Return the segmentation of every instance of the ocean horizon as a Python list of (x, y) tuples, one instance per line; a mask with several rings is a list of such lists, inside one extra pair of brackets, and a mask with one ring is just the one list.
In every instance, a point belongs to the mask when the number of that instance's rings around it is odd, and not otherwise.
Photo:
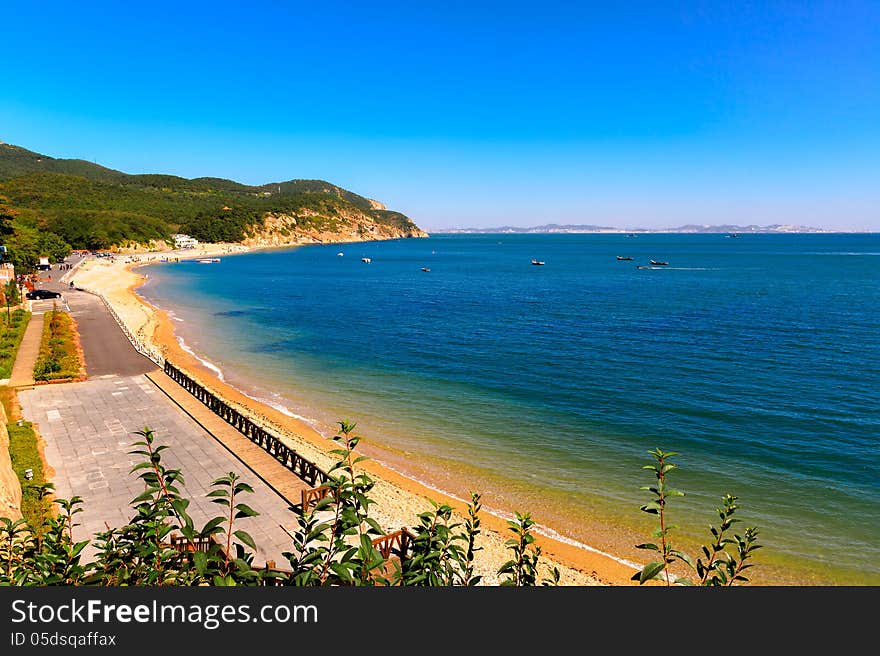
[(756, 582), (844, 584), (880, 582), (876, 525), (880, 515), (871, 499), (880, 487), (877, 407), (880, 400), (880, 322), (872, 309), (880, 304), (880, 234), (745, 234), (735, 239), (722, 234), (501, 234), (433, 235), (427, 239), (304, 246), (225, 257), (210, 266), (192, 261), (150, 265), (140, 295), (171, 314), (179, 340), (232, 385), (331, 436), (337, 419), (354, 419), (376, 458), (399, 471), (464, 499), (470, 490), (482, 491), (485, 506), (501, 513), (528, 511), (547, 530), (634, 562), (647, 559), (632, 546), (647, 539), (654, 525), (637, 507), (648, 499), (639, 487), (650, 483), (647, 451), (657, 446), (680, 453), (672, 485), (688, 494), (669, 506), (681, 542), (690, 547), (703, 540), (724, 492), (739, 496), (741, 526), (758, 525), (765, 548), (759, 553)]

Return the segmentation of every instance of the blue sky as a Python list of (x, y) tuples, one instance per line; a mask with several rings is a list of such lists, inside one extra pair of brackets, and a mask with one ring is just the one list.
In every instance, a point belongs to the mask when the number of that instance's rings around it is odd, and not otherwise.
[(441, 3), (231, 2), (72, 3), (5, 0), (0, 15), (4, 28), (0, 72), (0, 140), (57, 157), (80, 157), (129, 172), (168, 172), (188, 177), (217, 176), (253, 183), (299, 178), (321, 178), (382, 201), (428, 228), (566, 223), (656, 227), (695, 223), (794, 223), (843, 229), (880, 230), (880, 4), (873, 2), (633, 2), (623, 9), (608, 3), (445, 2)]

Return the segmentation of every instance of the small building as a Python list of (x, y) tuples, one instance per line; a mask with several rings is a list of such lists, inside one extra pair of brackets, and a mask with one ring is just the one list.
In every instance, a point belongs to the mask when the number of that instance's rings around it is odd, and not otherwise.
[(0, 266), (0, 284), (5, 284), (11, 280), (16, 280), (15, 276), (14, 265), (10, 263), (2, 263)]
[(188, 235), (178, 233), (172, 235), (176, 249), (186, 249), (198, 247), (198, 240)]

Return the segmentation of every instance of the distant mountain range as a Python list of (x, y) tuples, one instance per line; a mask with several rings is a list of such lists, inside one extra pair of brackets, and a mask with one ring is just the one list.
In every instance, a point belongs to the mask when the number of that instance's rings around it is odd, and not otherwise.
[(521, 233), (525, 234), (538, 233), (738, 233), (826, 233), (835, 231), (819, 228), (798, 225), (776, 224), (765, 226), (752, 225), (742, 226), (725, 224), (721, 225), (702, 225), (690, 224), (672, 228), (622, 228), (592, 225), (571, 225), (548, 224), (540, 226), (528, 227), (507, 226), (488, 228), (455, 228), (434, 230), (433, 233), (454, 234), (476, 234)]

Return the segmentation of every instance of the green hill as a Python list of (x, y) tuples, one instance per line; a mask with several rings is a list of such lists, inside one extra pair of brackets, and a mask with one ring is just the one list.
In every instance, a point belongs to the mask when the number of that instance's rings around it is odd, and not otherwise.
[[(288, 243), (358, 238), (367, 239), (421, 236), (425, 234), (405, 215), (388, 210), (374, 201), (322, 180), (293, 180), (252, 186), (225, 179), (204, 177), (192, 179), (160, 174), (131, 175), (82, 160), (57, 159), (8, 144), (0, 144), (0, 203), (5, 199), (7, 218), (16, 234), (6, 240), (14, 251), (16, 236), (30, 236), (30, 242), (43, 233), (52, 233), (74, 248), (100, 249), (155, 240), (167, 240), (172, 232), (185, 232), (202, 241), (237, 241), (267, 238)], [(266, 218), (284, 219), (267, 229)]]

